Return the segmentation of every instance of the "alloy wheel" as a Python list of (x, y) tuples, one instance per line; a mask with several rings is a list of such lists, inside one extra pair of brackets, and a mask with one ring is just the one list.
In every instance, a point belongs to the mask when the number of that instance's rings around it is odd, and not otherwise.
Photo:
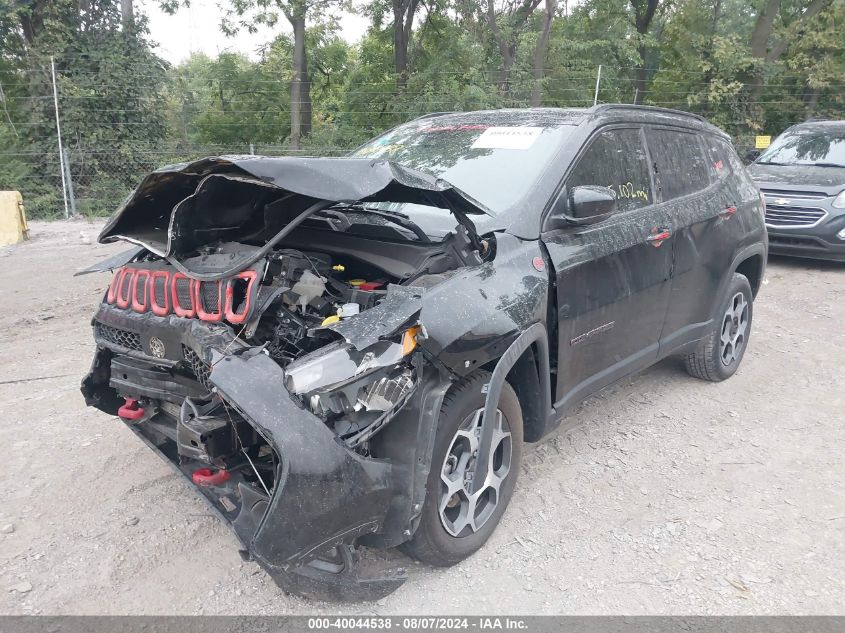
[(739, 291), (731, 300), (723, 317), (720, 338), (720, 357), (724, 366), (731, 366), (739, 357), (745, 343), (748, 324), (748, 304), (743, 293)]
[[(493, 514), (500, 501), (500, 490), (511, 469), (512, 442), (509, 424), (501, 410), (497, 410), (487, 473), (475, 472), (480, 441), (483, 409), (478, 409), (467, 417), (461, 425), (452, 440), (441, 468), (441, 490), (439, 502), (439, 514), (442, 525), (449, 534), (455, 537), (462, 537), (479, 531), (487, 522)], [(479, 477), (483, 477), (483, 483), (475, 493), (470, 493), (473, 481)]]

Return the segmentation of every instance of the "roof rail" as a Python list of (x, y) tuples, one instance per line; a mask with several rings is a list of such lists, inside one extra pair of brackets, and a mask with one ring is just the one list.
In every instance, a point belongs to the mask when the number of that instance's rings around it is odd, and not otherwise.
[(591, 108), (592, 111), (597, 112), (608, 110), (631, 110), (653, 112), (658, 112), (689, 117), (704, 123), (709, 123), (706, 118), (700, 115), (680, 110), (675, 109), (644, 105), (624, 104), (599, 104)]
[(433, 112), (422, 115), (411, 120), (415, 121), (443, 115), (452, 114), (456, 111), (443, 111), (441, 112)]

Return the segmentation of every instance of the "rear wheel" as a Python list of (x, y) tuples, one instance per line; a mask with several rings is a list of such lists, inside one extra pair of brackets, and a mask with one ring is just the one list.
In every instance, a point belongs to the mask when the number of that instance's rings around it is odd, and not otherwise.
[[(495, 529), (511, 498), (521, 463), (522, 415), (516, 394), (508, 384), (504, 385), (494, 423), (494, 433), (487, 473), (476, 472), (476, 468), (485, 400), (482, 387), (489, 382), (490, 373), (478, 372), (453, 388), (446, 396), (440, 415), (431, 468), (427, 482), (427, 491), (418, 528), (413, 538), (399, 548), (413, 558), (435, 566), (451, 566), (471, 555), (483, 545)], [(480, 476), (485, 483), (476, 493), (470, 493), (471, 485)]]
[(700, 342), (698, 348), (684, 359), (688, 374), (698, 378), (711, 381), (723, 381), (735, 373), (744, 355), (750, 334), (753, 310), (753, 299), (750, 284), (745, 276), (735, 273), (728, 288), (711, 333)]

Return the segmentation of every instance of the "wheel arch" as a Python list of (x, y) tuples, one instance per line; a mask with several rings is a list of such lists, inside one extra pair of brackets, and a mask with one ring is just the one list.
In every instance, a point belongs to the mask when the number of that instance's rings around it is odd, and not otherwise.
[(765, 266), (764, 255), (761, 253), (755, 253), (738, 262), (733, 272), (744, 275), (748, 279), (752, 292), (752, 297), (756, 298), (758, 292), (761, 286)]
[[(752, 290), (752, 297), (756, 298), (757, 292), (761, 286), (765, 271), (767, 251), (765, 243), (754, 243), (738, 251), (731, 261), (730, 265), (725, 268), (723, 277), (719, 285), (714, 301), (714, 306), (718, 306), (719, 302), (724, 295), (729, 284), (735, 273), (739, 273), (748, 277)], [(752, 274), (753, 279), (747, 275)]]
[[(535, 323), (522, 332), (510, 345), (502, 356), (484, 366), (493, 373), (487, 386), (484, 420), (494, 419), (494, 414), (500, 398), (503, 385), (506, 381), (514, 390), (519, 400), (523, 416), (523, 433), (525, 441), (535, 442), (545, 435), (552, 411), (551, 398), (549, 352), (548, 336), (545, 326), (541, 323)], [(484, 442), (487, 425), (482, 425), (482, 447)]]

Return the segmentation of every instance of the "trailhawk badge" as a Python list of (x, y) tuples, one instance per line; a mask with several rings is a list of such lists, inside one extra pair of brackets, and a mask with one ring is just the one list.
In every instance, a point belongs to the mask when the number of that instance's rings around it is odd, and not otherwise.
[(164, 344), (158, 337), (152, 336), (149, 341), (149, 348), (150, 352), (154, 357), (159, 358), (164, 358), (166, 353), (166, 349)]

